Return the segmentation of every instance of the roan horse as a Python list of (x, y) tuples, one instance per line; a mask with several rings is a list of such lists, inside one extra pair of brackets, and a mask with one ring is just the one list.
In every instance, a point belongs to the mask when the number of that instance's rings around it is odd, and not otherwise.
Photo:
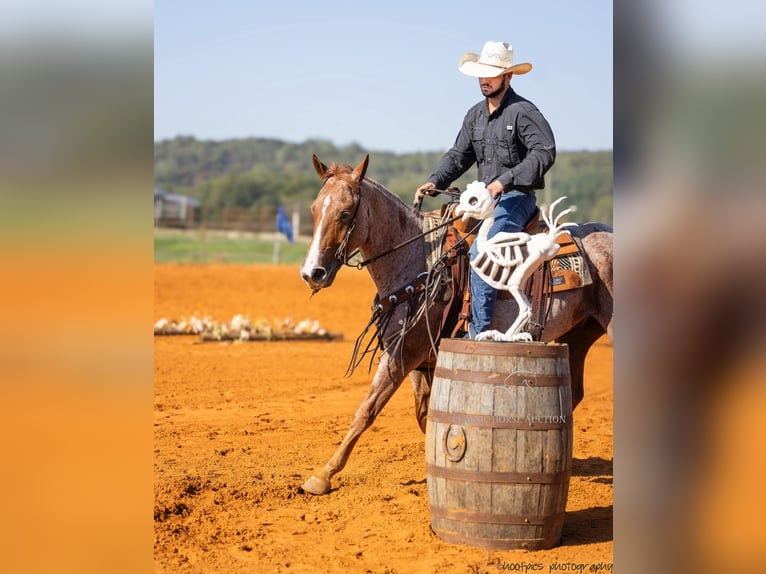
[[(324, 183), (311, 207), (314, 223), (314, 233), (300, 272), (304, 281), (315, 292), (332, 284), (337, 273), (356, 249), (369, 262), (368, 269), (377, 289), (380, 300), (385, 300), (428, 271), (425, 241), (415, 241), (402, 245), (402, 241), (422, 234), (423, 216), (375, 181), (365, 177), (369, 156), (354, 168), (346, 164), (326, 166), (314, 155), (313, 166)], [(378, 335), (382, 350), (369, 392), (356, 411), (347, 434), (331, 459), (302, 485), (304, 491), (317, 495), (330, 493), (332, 477), (343, 469), (353, 448), (363, 432), (370, 426), (409, 373), (414, 390), (416, 416), (421, 429), (425, 430), (433, 370), (415, 370), (432, 355), (430, 326), (438, 324), (446, 304), (442, 298), (435, 298), (414, 322), (410, 319), (406, 335), (400, 335), (412, 309), (407, 305), (393, 305), (389, 319), (381, 326)], [(581, 238), (593, 282), (586, 287), (554, 294), (542, 340), (569, 344), (573, 407), (583, 399), (583, 372), (585, 356), (591, 345), (605, 333), (611, 334), (613, 303), (612, 265), (612, 229), (604, 224), (588, 223), (572, 228), (572, 234)], [(511, 300), (498, 300), (492, 328), (506, 330), (517, 314), (516, 304)]]

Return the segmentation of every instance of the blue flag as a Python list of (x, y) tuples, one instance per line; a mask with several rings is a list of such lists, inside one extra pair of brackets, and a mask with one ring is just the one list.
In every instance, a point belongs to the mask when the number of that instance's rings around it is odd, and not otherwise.
[(290, 222), (282, 205), (279, 205), (277, 213), (276, 224), (277, 231), (283, 233), (287, 238), (290, 243), (294, 243), (293, 231), (292, 226)]

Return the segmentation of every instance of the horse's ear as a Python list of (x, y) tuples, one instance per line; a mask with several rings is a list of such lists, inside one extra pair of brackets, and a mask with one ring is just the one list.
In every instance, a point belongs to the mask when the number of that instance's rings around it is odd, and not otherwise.
[(320, 179), (325, 180), (327, 171), (328, 171), (328, 167), (320, 161), (316, 154), (312, 154), (312, 160), (314, 168)]
[(363, 179), (368, 166), (369, 158), (369, 154), (367, 154), (360, 164), (353, 170), (352, 175), (353, 180), (360, 184)]

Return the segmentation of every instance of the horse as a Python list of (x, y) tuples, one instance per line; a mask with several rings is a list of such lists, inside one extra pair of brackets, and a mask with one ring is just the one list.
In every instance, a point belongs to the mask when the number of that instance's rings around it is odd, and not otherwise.
[[(415, 279), (429, 274), (425, 241), (406, 241), (422, 235), (423, 215), (409, 206), (379, 183), (365, 176), (369, 161), (369, 154), (355, 167), (346, 164), (326, 166), (313, 154), (313, 166), (323, 184), (311, 207), (315, 229), (299, 274), (313, 293), (331, 286), (339, 270), (349, 263), (349, 254), (360, 253), (377, 290), (376, 306), (381, 309), (385, 303), (389, 311), (386, 321), (380, 324), (377, 338), (381, 351), (368, 393), (355, 412), (347, 434), (328, 462), (301, 485), (304, 492), (323, 496), (331, 491), (331, 479), (345, 467), (351, 452), (362, 434), (372, 423), (409, 373), (415, 397), (415, 414), (421, 430), (425, 431), (434, 368), (421, 368), (433, 357), (432, 326), (438, 325), (447, 304), (444, 297), (426, 298), (425, 309), (413, 318), (412, 305), (403, 303), (407, 296), (413, 296)], [(592, 279), (591, 285), (553, 294), (548, 318), (542, 340), (568, 344), (574, 408), (584, 397), (583, 374), (585, 357), (592, 344), (604, 334), (612, 335), (613, 292), (612, 271), (612, 227), (598, 223), (586, 223), (572, 229), (571, 234), (580, 238)], [(491, 327), (505, 331), (519, 312), (514, 301), (498, 299)]]

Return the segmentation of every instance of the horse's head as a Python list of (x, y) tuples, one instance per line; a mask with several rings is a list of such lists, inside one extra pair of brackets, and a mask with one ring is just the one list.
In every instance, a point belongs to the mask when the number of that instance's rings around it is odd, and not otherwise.
[(483, 220), (493, 213), (495, 205), (495, 200), (485, 184), (481, 182), (475, 181), (467, 185), (466, 189), (460, 196), (459, 203), (455, 210), (455, 215), (462, 215), (463, 222), (471, 218)]
[(313, 236), (304, 262), (301, 267), (301, 276), (308, 286), (315, 291), (331, 285), (338, 271), (356, 247), (351, 235), (355, 229), (360, 199), (360, 188), (368, 165), (369, 155), (354, 169), (345, 164), (337, 166), (332, 162), (329, 168), (314, 154), (313, 159), (314, 169), (324, 183), (311, 208), (314, 224)]

